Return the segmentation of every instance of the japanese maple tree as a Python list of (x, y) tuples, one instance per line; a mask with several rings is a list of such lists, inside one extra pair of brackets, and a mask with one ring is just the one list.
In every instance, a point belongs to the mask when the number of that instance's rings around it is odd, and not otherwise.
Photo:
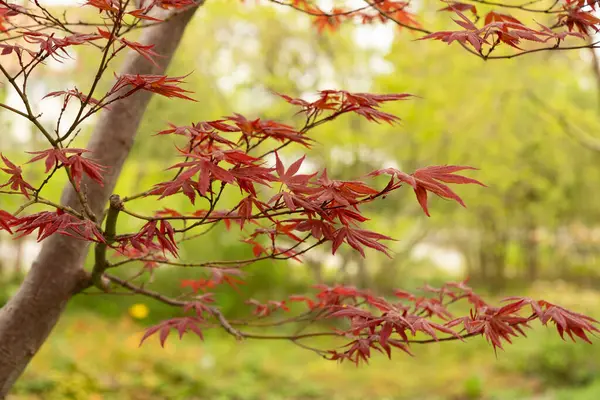
[[(172, 149), (181, 160), (166, 167), (166, 177), (140, 193), (112, 193), (151, 94), (179, 101), (211, 101), (185, 86), (185, 76), (171, 77), (165, 72), (187, 24), (202, 1), (184, 0), (90, 0), (83, 5), (98, 12), (98, 17), (88, 22), (47, 8), (33, 0), (24, 6), (0, 0), (0, 70), (5, 82), (21, 98), (22, 110), (0, 103), (0, 107), (30, 121), (47, 142), (47, 149), (25, 151), (23, 164), (2, 153), (0, 196), (21, 199), (18, 209), (8, 209), (0, 202), (0, 229), (15, 237), (34, 235), (44, 246), (18, 293), (0, 311), (0, 397), (5, 395), (49, 334), (71, 297), (88, 288), (114, 293), (124, 291), (139, 294), (173, 306), (173, 318), (148, 328), (141, 342), (156, 334), (162, 346), (173, 330), (180, 336), (191, 332), (203, 340), (206, 329), (221, 329), (238, 339), (287, 340), (331, 360), (367, 362), (375, 350), (390, 357), (394, 351), (411, 354), (411, 346), (439, 341), (459, 341), (483, 335), (495, 350), (521, 336), (534, 320), (554, 325), (560, 335), (589, 342), (589, 335), (599, 331), (596, 320), (545, 301), (513, 297), (498, 305), (488, 303), (463, 282), (450, 282), (438, 288), (426, 286), (419, 294), (397, 290), (393, 299), (353, 287), (316, 285), (311, 293), (298, 293), (265, 302), (249, 299), (242, 301), (255, 318), (248, 320), (232, 320), (222, 313), (213, 295), (214, 287), (230, 286), (232, 291), (246, 279), (244, 268), (258, 261), (299, 260), (315, 247), (324, 247), (334, 253), (344, 245), (366, 257), (370, 250), (394, 256), (385, 244), (393, 238), (365, 228), (364, 205), (393, 194), (396, 190), (411, 190), (426, 215), (432, 194), (465, 206), (454, 185), (485, 185), (464, 173), (477, 174), (472, 166), (437, 165), (406, 172), (387, 167), (351, 181), (334, 179), (326, 170), (302, 172), (304, 156), (286, 165), (280, 156), (285, 147), (311, 148), (313, 129), (337, 119), (355, 114), (369, 122), (395, 124), (400, 118), (383, 110), (385, 103), (410, 101), (411, 94), (354, 93), (342, 90), (322, 90), (311, 100), (275, 94), (280, 101), (289, 103), (290, 116), (300, 113), (303, 122), (277, 121), (237, 114), (184, 126), (156, 127), (156, 134), (183, 137), (186, 145)], [(355, 9), (342, 2), (327, 11), (306, 0), (270, 1), (306, 13), (320, 32), (335, 31), (342, 23), (392, 23), (418, 33), (418, 39), (432, 39), (462, 46), (468, 52), (483, 59), (508, 58), (545, 50), (563, 50), (598, 46), (588, 35), (599, 30), (600, 19), (594, 16), (596, 1), (573, 0), (516, 4), (472, 0), (466, 3), (444, 2), (439, 10), (450, 14), (457, 27), (453, 30), (432, 32), (425, 27), (409, 2), (385, 0), (366, 1)], [(43, 125), (28, 92), (28, 80), (50, 59), (64, 61), (73, 45), (97, 48), (97, 67), (86, 88), (66, 87), (45, 96), (62, 98), (60, 114), (52, 128)], [(185, 240), (203, 241), (205, 233), (220, 225), (248, 245), (251, 256), (245, 259), (191, 263), (179, 259), (179, 245)], [(139, 275), (162, 265), (199, 269), (198, 279), (181, 281), (181, 296), (173, 299), (138, 284)], [(87, 149), (71, 146), (83, 123), (97, 113), (99, 120)], [(45, 187), (60, 173), (70, 180), (61, 200), (46, 197)], [(102, 92), (100, 82), (119, 56), (127, 52), (125, 63), (108, 90)], [(192, 213), (166, 207), (162, 201), (181, 195), (196, 209)], [(283, 336), (269, 329), (301, 322), (309, 327), (301, 333)], [(146, 215), (136, 210), (136, 200), (155, 198), (156, 212)], [(139, 223), (139, 230), (119, 231), (116, 222), (123, 216)], [(449, 308), (456, 302), (467, 302), (472, 310), (467, 316), (454, 315)], [(337, 339), (336, 348), (321, 348), (310, 339), (325, 336)], [(141, 266), (131, 279), (119, 278), (112, 270)], [(63, 117), (69, 104), (76, 106), (76, 116), (68, 123)], [(242, 198), (234, 207), (223, 207), (223, 199), (234, 195)], [(31, 168), (45, 172), (41, 180), (26, 179)], [(543, 16), (549, 21), (524, 23), (530, 14)], [(84, 259), (91, 244), (94, 262), (86, 267)], [(129, 34), (142, 28), (141, 39), (133, 40)], [(477, 5), (492, 9), (480, 16)], [(43, 211), (31, 212), (33, 205), (45, 207)]]

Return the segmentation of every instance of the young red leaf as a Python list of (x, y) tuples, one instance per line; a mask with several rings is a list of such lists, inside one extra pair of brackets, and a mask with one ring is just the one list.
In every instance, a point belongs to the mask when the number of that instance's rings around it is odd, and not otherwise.
[(430, 216), (428, 209), (427, 198), (427, 192), (431, 192), (440, 197), (456, 201), (464, 207), (466, 207), (461, 198), (449, 187), (441, 182), (457, 184), (477, 184), (482, 186), (486, 186), (477, 180), (459, 175), (455, 175), (455, 173), (464, 170), (476, 170), (472, 167), (462, 166), (431, 166), (419, 169), (412, 174), (415, 180), (416, 186), (414, 190), (417, 198), (426, 215)]
[(11, 225), (13, 223), (18, 219), (11, 214), (3, 210), (0, 210), (0, 230), (5, 230), (12, 234)]
[(27, 199), (31, 198), (29, 192), (35, 190), (32, 186), (23, 179), (22, 174), (22, 169), (13, 163), (0, 153), (0, 157), (5, 164), (6, 168), (0, 168), (4, 172), (10, 175), (9, 180), (4, 184), (0, 186), (0, 188), (6, 187), (10, 187), (10, 189), (16, 191), (20, 191)]
[(449, 2), (447, 7), (443, 8), (437, 11), (447, 11), (460, 12), (469, 11), (473, 13), (473, 15), (477, 15), (477, 10), (475, 6), (471, 4), (462, 3), (458, 2)]
[(203, 320), (197, 316), (193, 317), (185, 316), (187, 317), (174, 318), (167, 320), (147, 329), (140, 341), (139, 346), (141, 346), (147, 338), (159, 332), (159, 340), (162, 348), (163, 347), (170, 333), (171, 329), (175, 329), (179, 334), (179, 338), (181, 339), (183, 335), (189, 331), (191, 331), (197, 335), (201, 340), (204, 340), (203, 333), (199, 326), (199, 325)]
[(179, 87), (176, 85), (183, 83), (184, 76), (178, 77), (170, 77), (159, 75), (139, 75), (125, 74), (118, 77), (117, 81), (114, 85), (110, 92), (115, 93), (129, 86), (133, 88), (129, 93), (131, 93), (136, 90), (145, 90), (163, 96), (170, 98), (179, 98), (193, 101), (197, 101), (184, 94), (186, 93), (192, 93)]

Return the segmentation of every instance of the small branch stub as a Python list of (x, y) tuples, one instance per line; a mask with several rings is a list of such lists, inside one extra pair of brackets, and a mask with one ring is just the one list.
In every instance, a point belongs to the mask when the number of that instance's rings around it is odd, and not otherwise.
[(123, 204), (119, 195), (114, 194), (109, 197), (109, 208), (107, 214), (104, 235), (105, 243), (98, 243), (95, 248), (95, 263), (92, 271), (91, 280), (93, 285), (104, 291), (108, 291), (108, 286), (106, 281), (101, 278), (104, 272), (109, 266), (106, 255), (108, 247), (115, 241), (116, 233), (116, 226), (119, 213), (123, 208)]

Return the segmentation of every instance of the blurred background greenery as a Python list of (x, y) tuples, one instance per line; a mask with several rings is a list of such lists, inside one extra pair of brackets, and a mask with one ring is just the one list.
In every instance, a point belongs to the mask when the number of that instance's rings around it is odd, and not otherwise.
[[(170, 70), (170, 75), (193, 73), (186, 80), (198, 103), (154, 98), (116, 192), (123, 195), (139, 192), (162, 180), (175, 155), (172, 137), (153, 135), (170, 123), (187, 124), (238, 112), (248, 116), (290, 121), (294, 110), (268, 92), (272, 90), (296, 96), (330, 88), (379, 93), (409, 92), (421, 97), (389, 108), (403, 118), (400, 126), (379, 126), (348, 116), (313, 133), (317, 143), (307, 156), (314, 168), (327, 166), (330, 176), (352, 180), (380, 167), (394, 166), (408, 172), (430, 164), (462, 164), (481, 168), (471, 175), (490, 187), (459, 187), (468, 209), (433, 198), (431, 219), (424, 216), (409, 189), (368, 207), (369, 227), (399, 239), (392, 247), (396, 257), (392, 261), (370, 251), (365, 261), (351, 251), (341, 251), (336, 259), (319, 253), (301, 265), (262, 263), (249, 267), (247, 282), (240, 291), (218, 290), (219, 303), (228, 315), (242, 315), (249, 310), (239, 306), (244, 295), (266, 300), (304, 292), (316, 281), (367, 287), (386, 295), (396, 288), (411, 290), (423, 285), (471, 277), (471, 285), (493, 297), (519, 293), (549, 300), (598, 317), (600, 301), (599, 241), (600, 153), (582, 144), (600, 128), (599, 91), (589, 50), (543, 53), (487, 63), (468, 55), (458, 46), (446, 46), (438, 42), (416, 41), (418, 36), (389, 27), (346, 26), (335, 35), (319, 36), (305, 16), (280, 8), (247, 4), (234, 6), (225, 1), (211, 1), (198, 12)], [(399, 353), (392, 361), (376, 356), (370, 366), (337, 365), (286, 343), (256, 342), (237, 343), (215, 332), (204, 343), (192, 338), (170, 340), (164, 350), (154, 341), (138, 349), (142, 329), (174, 314), (172, 309), (136, 296), (98, 296), (90, 292), (77, 297), (60, 323), (15, 388), (12, 399), (510, 399), (600, 399), (600, 346), (563, 343), (554, 331), (535, 326), (528, 340), (519, 340), (496, 356), (483, 339), (416, 348), (416, 359)], [(37, 251), (35, 243), (0, 235), (0, 305), (13, 294)], [(95, 62), (94, 49), (77, 48), (75, 62), (53, 66), (36, 76), (34, 88), (40, 99), (45, 93), (70, 86), (85, 87)], [(199, 241), (186, 241), (181, 250), (183, 260), (245, 259), (251, 251), (235, 234), (216, 229)], [(44, 147), (42, 139), (31, 134), (31, 128), (0, 110), (0, 118), (13, 134), (0, 135), (1, 150), (13, 159), (25, 158), (20, 149)], [(181, 279), (202, 277), (203, 271), (160, 268), (147, 275), (148, 287), (170, 294), (178, 294)], [(435, 12), (439, 4), (425, 0), (419, 16), (440, 29), (448, 26), (448, 17)], [(163, 206), (191, 211), (186, 199), (168, 199)], [(57, 198), (64, 183), (59, 177), (47, 189), (46, 196)], [(140, 213), (151, 214), (156, 202), (140, 200), (135, 206)], [(40, 104), (51, 123), (54, 103), (44, 99)], [(131, 232), (136, 223), (122, 218), (119, 229)], [(31, 180), (39, 179), (42, 171), (26, 167), (25, 172)], [(84, 147), (92, 121), (75, 144)], [(301, 156), (301, 148), (283, 154), (291, 160)], [(0, 85), (0, 98), (11, 100), (5, 85)], [(14, 207), (12, 198), (2, 198), (2, 208)], [(129, 277), (140, 269), (136, 266), (120, 273)], [(232, 204), (237, 200), (234, 194), (225, 201)]]

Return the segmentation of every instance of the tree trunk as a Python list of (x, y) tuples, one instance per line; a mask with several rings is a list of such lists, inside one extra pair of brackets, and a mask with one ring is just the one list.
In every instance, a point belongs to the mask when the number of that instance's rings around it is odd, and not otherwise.
[(23, 246), (24, 240), (25, 239), (21, 238), (20, 239), (14, 240), (14, 244), (16, 255), (15, 253), (14, 268), (13, 272), (15, 276), (17, 276), (20, 280), (22, 273), (23, 275)]
[[(45, 240), (41, 251), (16, 295), (0, 310), (0, 398), (4, 398), (49, 335), (71, 298), (89, 285), (89, 274), (82, 268), (88, 249), (88, 243), (60, 235), (54, 235)], [(110, 110), (102, 110), (98, 124), (88, 145), (94, 159), (110, 169), (104, 176), (104, 188), (87, 179), (82, 183), (91, 209), (100, 219), (131, 147), (137, 130), (150, 98), (150, 93), (139, 92), (134, 95), (114, 104)], [(184, 30), (197, 8), (192, 8), (169, 18), (167, 22), (145, 29), (140, 42), (147, 44), (155, 44), (154, 50), (163, 56), (157, 59), (159, 66), (154, 66), (136, 52), (129, 53), (125, 62), (122, 73), (131, 74), (164, 74), (182, 37)], [(63, 191), (62, 203), (76, 209), (81, 207), (77, 196), (71, 186)]]
[[(5, 276), (5, 271), (4, 262), (2, 258), (0, 258), (0, 284), (3, 284), (4, 274)], [(2, 240), (2, 235), (0, 235), (0, 247), (1, 247), (3, 239)]]

